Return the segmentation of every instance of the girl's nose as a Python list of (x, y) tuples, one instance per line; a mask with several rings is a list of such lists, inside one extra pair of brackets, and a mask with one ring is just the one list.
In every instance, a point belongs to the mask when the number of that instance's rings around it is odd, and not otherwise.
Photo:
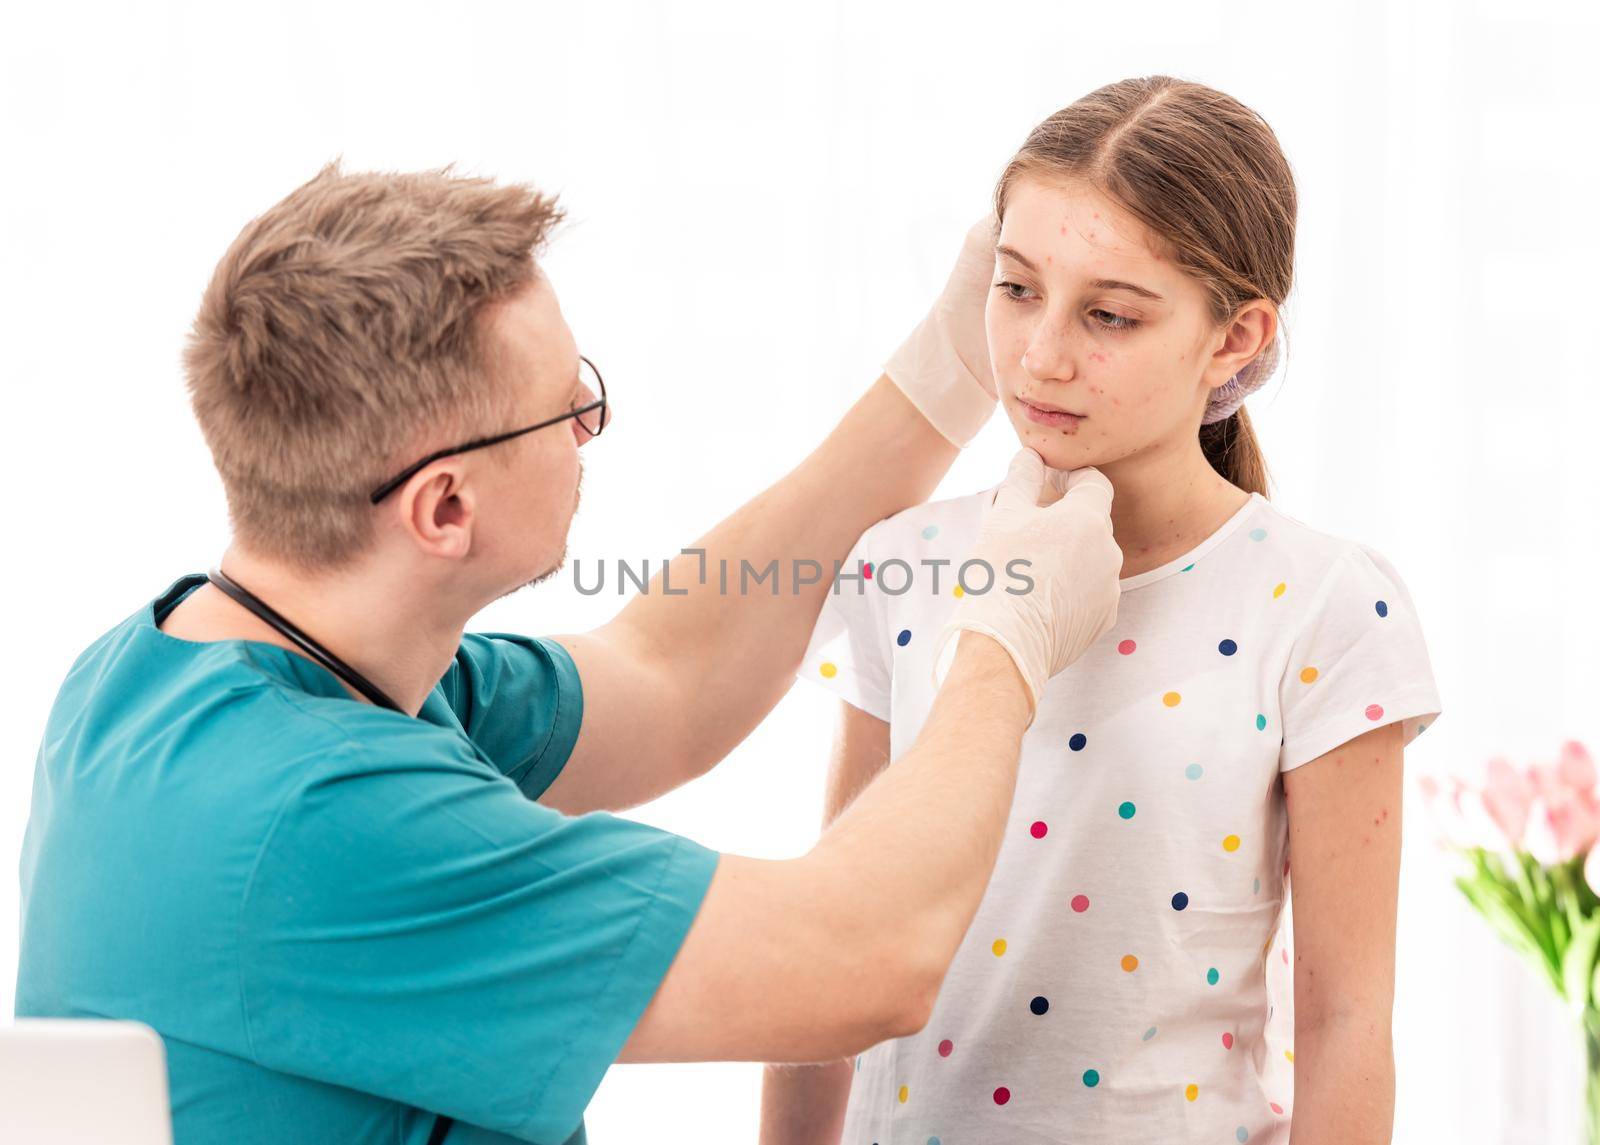
[(1054, 323), (1041, 322), (1035, 330), (1022, 356), (1021, 363), (1025, 371), (1033, 378), (1040, 381), (1062, 380), (1072, 375), (1071, 349), (1064, 330)]

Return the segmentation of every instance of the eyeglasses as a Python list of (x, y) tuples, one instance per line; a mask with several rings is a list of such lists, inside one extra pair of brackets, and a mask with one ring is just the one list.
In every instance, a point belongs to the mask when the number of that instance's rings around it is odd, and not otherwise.
[[(570, 419), (576, 419), (585, 432), (594, 437), (601, 433), (608, 419), (608, 411), (605, 386), (602, 376), (592, 362), (579, 354), (579, 377), (592, 393), (597, 387), (600, 396), (597, 400), (533, 425), (437, 451), (420, 460), (381, 485), (370, 494), (371, 503), (377, 504), (426, 466), (443, 458), (491, 446)], [(586, 373), (592, 375), (594, 385), (590, 385)]]

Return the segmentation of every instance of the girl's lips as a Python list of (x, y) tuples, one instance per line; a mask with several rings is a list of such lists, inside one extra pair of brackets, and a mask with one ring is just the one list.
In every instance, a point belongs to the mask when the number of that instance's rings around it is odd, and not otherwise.
[(1058, 427), (1069, 427), (1074, 426), (1085, 420), (1085, 416), (1041, 408), (1019, 398), (1019, 403), (1030, 420), (1045, 426)]

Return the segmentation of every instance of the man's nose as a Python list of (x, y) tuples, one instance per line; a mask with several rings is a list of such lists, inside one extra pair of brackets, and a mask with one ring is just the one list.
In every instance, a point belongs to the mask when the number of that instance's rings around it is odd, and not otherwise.
[(615, 405), (609, 399), (604, 407), (573, 419), (573, 431), (580, 448), (598, 434), (590, 432), (585, 422), (589, 425), (596, 425), (601, 432), (611, 431), (615, 420)]

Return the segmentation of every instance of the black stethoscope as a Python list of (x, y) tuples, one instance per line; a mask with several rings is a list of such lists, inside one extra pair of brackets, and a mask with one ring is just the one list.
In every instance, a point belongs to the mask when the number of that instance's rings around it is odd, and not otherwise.
[[(255, 595), (224, 574), (219, 568), (211, 568), (206, 578), (219, 589), (306, 652), (312, 659), (349, 684), (376, 705), (399, 711), (404, 710), (377, 686)], [(429, 1145), (441, 1145), (454, 1119), (436, 1113), (437, 1119), (429, 1138)]]
[(208, 580), (231, 598), (294, 643), (316, 662), (349, 684), (374, 704), (401, 712), (401, 706), (369, 680), (254, 594), (227, 576), (218, 568), (212, 568), (207, 575)]

